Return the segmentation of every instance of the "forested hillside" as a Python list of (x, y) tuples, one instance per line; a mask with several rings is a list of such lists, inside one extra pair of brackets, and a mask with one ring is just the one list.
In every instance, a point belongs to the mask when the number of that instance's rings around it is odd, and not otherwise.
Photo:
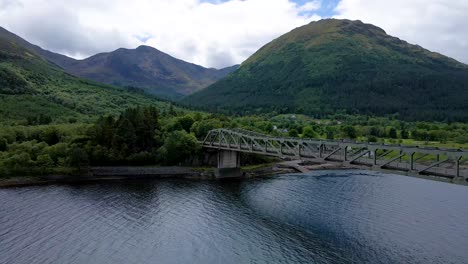
[(205, 89), (186, 98), (184, 102), (209, 110), (231, 113), (251, 114), (259, 112), (275, 112), (282, 113), (299, 112), (319, 117), (337, 113), (385, 115), (396, 114), (401, 118), (408, 120), (457, 120), (468, 121), (468, 66), (449, 58), (388, 35), (380, 28), (357, 21), (326, 19), (297, 28), (266, 45), (243, 63), (239, 69), (227, 77)]
[(98, 115), (109, 114), (115, 114), (131, 106), (144, 105), (166, 105), (151, 96), (146, 95), (139, 91), (130, 92), (124, 89), (101, 84), (78, 78), (66, 73), (58, 67), (52, 64), (14, 40), (0, 37), (0, 123), (9, 124), (24, 124), (29, 125), (54, 123), (75, 122), (82, 120), (95, 119)]

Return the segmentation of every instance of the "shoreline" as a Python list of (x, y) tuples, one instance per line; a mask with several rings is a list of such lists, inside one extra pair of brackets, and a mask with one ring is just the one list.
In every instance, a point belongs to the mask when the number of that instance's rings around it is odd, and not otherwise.
[(90, 167), (86, 174), (76, 175), (62, 175), (28, 176), (23, 177), (19, 176), (4, 179), (0, 179), (0, 188), (26, 187), (29, 186), (54, 185), (60, 184), (71, 185), (85, 184), (103, 182), (147, 179), (170, 178), (199, 179), (208, 179), (206, 173), (198, 171), (194, 168), (186, 167), (123, 167), (113, 166), (111, 167)]
[[(121, 167), (113, 166), (111, 167), (92, 167), (86, 175), (52, 175), (33, 177), (35, 176), (19, 176), (8, 178), (4, 178), (0, 179), (0, 189), (34, 186), (53, 185), (58, 185), (62, 184), (69, 185), (74, 185), (106, 182), (136, 180), (161, 179), (165, 179), (170, 178), (175, 179), (198, 180), (216, 180), (213, 169), (209, 168), (195, 167)], [(244, 175), (249, 178), (272, 175), (291, 172), (285, 169), (276, 168), (276, 166), (244, 171)]]
[[(74, 176), (68, 175), (52, 175), (33, 177), (22, 176), (0, 179), (0, 189), (7, 188), (61, 184), (70, 185), (86, 184), (103, 182), (122, 181), (134, 180), (163, 179), (170, 178), (192, 180), (216, 180), (214, 173), (214, 168), (198, 167), (182, 167), (178, 166), (168, 167), (150, 167), (124, 166), (120, 167), (116, 166), (108, 167), (91, 167), (85, 175)], [(266, 177), (281, 174), (302, 172), (314, 170), (337, 169), (347, 169), (340, 165), (330, 163), (310, 165), (302, 165), (298, 162), (279, 162), (271, 164), (262, 164), (252, 169), (246, 168), (241, 168), (243, 173), (243, 178)]]
[[(182, 179), (195, 181), (216, 180), (227, 180), (230, 178), (222, 179), (216, 179), (214, 172), (215, 168), (199, 167), (183, 167), (179, 166), (165, 167), (112, 166), (107, 167), (91, 167), (86, 174), (78, 175), (64, 175), (28, 176), (18, 176), (7, 178), (0, 178), (0, 189), (35, 186), (56, 185), (75, 185), (90, 184), (108, 182), (168, 179)], [(243, 175), (241, 178), (245, 179), (250, 178), (272, 177), (279, 174), (300, 173), (306, 173), (310, 171), (325, 170), (353, 170), (362, 168), (354, 166), (348, 166), (337, 163), (313, 163), (296, 160), (286, 161), (249, 166), (241, 168)], [(440, 177), (414, 176), (416, 175), (388, 172), (411, 177), (448, 183), (464, 185), (468, 185), (466, 182), (456, 182)]]

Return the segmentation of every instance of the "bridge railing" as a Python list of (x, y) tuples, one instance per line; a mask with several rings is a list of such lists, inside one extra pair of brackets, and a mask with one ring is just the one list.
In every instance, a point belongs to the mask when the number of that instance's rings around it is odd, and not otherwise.
[(468, 150), (432, 147), (409, 146), (390, 144), (360, 142), (347, 140), (330, 140), (286, 137), (278, 137), (240, 129), (216, 129), (210, 131), (202, 143), (203, 147), (230, 150), (276, 156), (303, 159), (336, 161), (350, 164), (384, 168), (389, 168), (393, 170), (413, 171), (422, 174), (429, 174), (440, 175), (454, 178), (459, 177), (468, 177), (468, 167), (464, 165), (468, 160)]

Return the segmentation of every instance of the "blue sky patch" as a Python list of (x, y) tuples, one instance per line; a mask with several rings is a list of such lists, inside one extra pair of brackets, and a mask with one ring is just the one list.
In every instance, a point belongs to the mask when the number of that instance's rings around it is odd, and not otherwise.
[[(321, 7), (319, 10), (308, 12), (302, 12), (301, 15), (309, 15), (316, 14), (320, 16), (325, 18), (327, 17), (331, 17), (335, 14), (334, 10), (340, 1), (341, 0), (322, 0), (321, 3)], [(200, 2), (212, 3), (213, 4), (218, 4), (230, 1), (231, 0), (201, 0)], [(293, 2), (299, 5), (303, 5), (307, 3), (307, 2), (311, 2), (311, 0), (290, 0), (288, 1)]]

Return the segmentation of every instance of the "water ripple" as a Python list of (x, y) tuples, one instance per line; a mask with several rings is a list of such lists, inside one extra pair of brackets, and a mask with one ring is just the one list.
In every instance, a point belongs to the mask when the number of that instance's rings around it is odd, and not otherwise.
[(294, 174), (265, 179), (212, 182), (190, 182), (178, 180), (145, 181), (75, 186), (32, 187), (0, 190), (0, 263), (105, 263), (467, 263), (468, 232), (464, 225), (468, 217), (468, 192), (466, 187), (394, 175), (362, 171), (320, 171), (307, 174)]

